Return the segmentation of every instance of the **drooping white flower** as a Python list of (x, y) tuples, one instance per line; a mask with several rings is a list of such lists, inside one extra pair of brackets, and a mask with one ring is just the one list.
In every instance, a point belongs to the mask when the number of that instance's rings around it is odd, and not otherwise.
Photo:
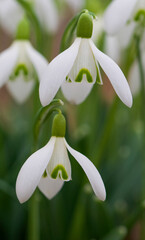
[(145, 1), (143, 0), (113, 0), (107, 9), (104, 15), (105, 29), (109, 34), (116, 34), (127, 22), (129, 20), (134, 17), (135, 13), (137, 13), (139, 10), (144, 9), (145, 11)]
[(17, 26), (19, 22), (23, 17), (24, 16), (24, 12), (22, 8), (17, 2), (16, 0), (0, 0), (0, 24), (3, 28), (5, 30), (12, 35), (16, 33)]
[(96, 81), (102, 85), (102, 81), (100, 73), (99, 66), (100, 65), (108, 77), (112, 85), (119, 97), (127, 106), (131, 107), (132, 103), (132, 97), (129, 86), (125, 77), (118, 65), (110, 58), (99, 50), (95, 45), (91, 39), (93, 26), (92, 18), (88, 13), (83, 13), (80, 17), (78, 22), (77, 33), (77, 37), (73, 44), (66, 50), (56, 57), (49, 65), (45, 73), (44, 74), (40, 84), (40, 99), (43, 106), (45, 106), (50, 103), (60, 87), (61, 86), (62, 91), (65, 97), (70, 101), (77, 104), (81, 103), (87, 97)]
[(7, 88), (14, 98), (18, 103), (23, 103), (28, 97), (32, 91), (36, 81), (35, 79), (37, 74), (39, 80), (42, 76), (43, 72), (47, 65), (48, 64), (45, 58), (38, 52), (32, 47), (31, 43), (27, 40), (16, 40), (9, 48), (1, 53), (0, 54), (0, 67), (1, 71), (0, 78), (0, 87), (2, 87), (5, 83), (7, 87)]
[(91, 184), (95, 194), (99, 199), (104, 201), (106, 197), (106, 193), (103, 181), (98, 171), (90, 160), (82, 154), (71, 148), (66, 141), (64, 137), (65, 133), (65, 120), (62, 114), (57, 114), (54, 119), (53, 124), (52, 136), (49, 142), (42, 148), (36, 152), (32, 154), (24, 164), (21, 169), (18, 175), (16, 183), (16, 193), (19, 200), (22, 203), (28, 200), (31, 196), (35, 190), (38, 185), (41, 192), (49, 199), (53, 198), (58, 192), (62, 187), (65, 181), (71, 181), (71, 166), (67, 150), (69, 151), (72, 156), (76, 159), (85, 172)]
[[(31, 3), (37, 18), (40, 22), (41, 26), (48, 32), (53, 33), (57, 30), (58, 26), (59, 19), (58, 18), (58, 13), (55, 4), (53, 0), (26, 0), (26, 2)], [(24, 16), (25, 12), (21, 5), (15, 0), (0, 0), (0, 25), (5, 29), (11, 34), (15, 34), (16, 32), (17, 27), (20, 21)]]
[[(140, 77), (141, 79), (140, 73), (139, 64), (137, 60), (135, 60), (131, 67), (130, 71), (129, 72), (129, 84), (133, 94), (135, 97), (141, 90), (141, 82)], [(144, 34), (140, 45), (141, 53), (141, 59), (143, 67), (144, 75), (145, 77), (145, 32)]]

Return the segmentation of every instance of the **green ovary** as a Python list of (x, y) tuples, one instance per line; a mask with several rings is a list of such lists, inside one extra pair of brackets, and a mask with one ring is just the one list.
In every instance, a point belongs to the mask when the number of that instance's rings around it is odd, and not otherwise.
[[(65, 180), (69, 179), (68, 178), (68, 175), (63, 165), (57, 165), (54, 169), (51, 174), (51, 177), (54, 179), (56, 179), (58, 175), (61, 179), (61, 177), (62, 174), (62, 179)], [(60, 176), (60, 171), (61, 173), (61, 174)]]
[(93, 82), (93, 79), (89, 71), (87, 70), (89, 69), (81, 69), (75, 80), (75, 82), (81, 82), (83, 78), (84, 73), (85, 74), (88, 82), (91, 83)]

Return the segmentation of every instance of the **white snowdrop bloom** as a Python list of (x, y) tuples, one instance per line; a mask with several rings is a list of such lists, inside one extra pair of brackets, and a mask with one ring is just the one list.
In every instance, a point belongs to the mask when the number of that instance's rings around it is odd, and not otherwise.
[(110, 34), (116, 34), (127, 22), (127, 21), (132, 19), (139, 10), (144, 9), (145, 11), (145, 1), (143, 0), (113, 0), (107, 9), (104, 15), (105, 30)]
[(62, 91), (64, 95), (67, 99), (73, 103), (78, 104), (84, 101), (86, 97), (87, 97), (96, 81), (100, 84), (102, 84), (102, 81), (100, 73), (99, 66), (100, 65), (108, 77), (112, 85), (119, 97), (128, 107), (132, 107), (132, 97), (129, 86), (125, 77), (123, 73), (117, 64), (109, 57), (103, 53), (96, 47), (91, 38), (92, 34), (93, 24), (92, 17), (87, 13), (83, 13), (80, 17), (78, 22), (77, 29), (77, 37), (73, 44), (66, 50), (60, 54), (50, 63), (45, 72), (41, 81), (39, 90), (40, 96), (40, 100), (43, 106), (48, 105), (52, 100), (60, 87), (61, 86)]
[(42, 74), (48, 63), (44, 57), (32, 47), (31, 43), (27, 40), (16, 40), (9, 48), (1, 53), (0, 54), (0, 67), (1, 71), (0, 78), (0, 87), (1, 87), (5, 84), (6, 84), (7, 88), (14, 98), (18, 103), (22, 103), (28, 98), (32, 91), (36, 81), (35, 79), (37, 74), (39, 80), (41, 78)]
[(86, 157), (82, 154), (71, 148), (66, 141), (64, 137), (65, 135), (65, 117), (60, 113), (54, 117), (52, 131), (52, 136), (48, 143), (42, 148), (36, 152), (32, 154), (24, 164), (21, 169), (18, 175), (16, 183), (16, 193), (19, 200), (22, 203), (28, 200), (31, 196), (35, 190), (37, 186), (48, 199), (50, 199), (54, 197), (62, 187), (64, 182), (71, 180), (71, 166), (67, 151), (67, 149), (70, 153), (76, 160), (83, 169), (87, 176), (93, 189), (95, 194), (100, 200), (104, 201), (106, 197), (106, 193), (103, 181), (98, 171), (91, 161)]
[(32, 2), (34, 9), (35, 12), (43, 28), (48, 32), (52, 32), (52, 33), (56, 32), (56, 31), (58, 27), (59, 19), (59, 15), (57, 9), (55, 5), (54, 0), (26, 0)]
[[(53, 33), (57, 30), (59, 21), (59, 17), (58, 14), (57, 9), (53, 0), (26, 0), (26, 2), (31, 3), (37, 18), (44, 29), (48, 32)], [(21, 5), (15, 0), (0, 0), (0, 25), (5, 29), (12, 34), (14, 34), (15, 33), (20, 20), (23, 18), (25, 13)]]
[[(135, 96), (140, 92), (141, 88), (140, 73), (139, 68), (139, 64), (137, 60), (135, 60), (134, 63), (133, 63), (129, 73), (129, 84), (133, 94)], [(140, 49), (141, 47), (141, 57), (144, 73), (144, 77), (145, 75), (145, 32), (144, 35), (142, 39)]]
[(16, 0), (0, 0), (0, 24), (4, 30), (5, 30), (12, 35), (16, 33), (17, 26), (19, 22), (23, 17), (24, 16), (24, 12), (22, 8), (17, 2)]

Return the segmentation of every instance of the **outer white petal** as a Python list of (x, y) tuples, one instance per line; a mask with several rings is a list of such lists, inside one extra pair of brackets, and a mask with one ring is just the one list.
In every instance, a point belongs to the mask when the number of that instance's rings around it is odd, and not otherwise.
[(76, 82), (68, 82), (66, 81), (62, 84), (61, 89), (66, 99), (74, 104), (79, 104), (84, 101), (89, 94), (94, 84), (95, 83), (88, 83), (88, 82), (84, 80), (80, 83)]
[(1, 88), (3, 84), (7, 81), (8, 81), (10, 76), (12, 72), (14, 67), (15, 67), (18, 57), (19, 51), (17, 44), (15, 44), (15, 43), (11, 45), (7, 50), (3, 51), (0, 55), (0, 67), (1, 71), (0, 76), (0, 86)]
[(96, 47), (92, 41), (90, 39), (90, 44), (96, 60), (97, 60), (104, 71), (108, 77), (113, 87), (117, 94), (124, 104), (125, 104), (129, 107), (133, 106), (132, 105), (132, 95), (127, 81), (123, 73), (117, 64), (109, 57), (103, 53), (98, 49)]
[(15, 80), (11, 80), (7, 82), (7, 87), (12, 96), (16, 101), (17, 103), (21, 104), (26, 101), (29, 96), (31, 93), (34, 87), (34, 83), (35, 83), (33, 79), (29, 80), (31, 81), (25, 80), (25, 76), (24, 78), (23, 74), (19, 74), (19, 75)]
[(134, 9), (136, 4), (138, 0), (114, 0), (109, 6), (106, 11), (104, 17), (105, 26), (105, 30), (110, 34), (114, 34), (118, 32), (129, 19), (130, 18), (132, 13), (133, 13), (133, 9)]
[(1, 24), (3, 28), (11, 34), (15, 34), (19, 21), (23, 18), (24, 12), (20, 5), (14, 0), (0, 0), (0, 26)]
[(56, 140), (53, 153), (49, 163), (46, 170), (50, 176), (55, 168), (59, 165), (63, 166), (67, 174), (68, 178), (66, 179), (63, 178), (63, 175), (61, 171), (59, 171), (59, 176), (57, 176), (58, 179), (60, 176), (63, 181), (70, 181), (71, 179), (71, 167), (70, 162), (67, 151), (64, 141), (64, 138), (60, 137), (57, 137)]
[(49, 177), (49, 176), (47, 177), (42, 177), (38, 186), (41, 191), (48, 199), (52, 199), (61, 189), (64, 183), (65, 182), (60, 179), (56, 179), (56, 180)]
[(80, 46), (81, 38), (77, 38), (73, 44), (66, 50), (60, 54), (54, 59), (52, 61), (47, 68), (44, 75), (43, 74), (43, 78), (40, 83), (40, 100), (43, 106), (45, 106), (49, 104), (52, 100), (60, 87), (62, 83), (65, 79), (72, 67), (77, 56), (79, 47)]
[(68, 150), (81, 166), (85, 172), (91, 184), (94, 191), (94, 192), (99, 199), (103, 201), (106, 199), (106, 191), (104, 185), (104, 184), (100, 175), (98, 171), (91, 161), (85, 156), (82, 154), (71, 148), (65, 140), (65, 143)]
[(38, 185), (43, 174), (52, 155), (55, 143), (56, 138), (54, 137), (52, 137), (46, 146), (45, 146), (36, 152), (32, 154), (24, 164), (21, 169), (18, 175), (16, 183), (16, 193), (19, 200), (22, 203), (28, 200), (31, 196), (35, 190)]
[(26, 49), (28, 56), (30, 59), (36, 71), (36, 72), (38, 75), (39, 80), (41, 81), (42, 75), (43, 77), (44, 71), (45, 71), (47, 66), (48, 66), (48, 62), (39, 52), (35, 50), (29, 42), (27, 42), (26, 45)]
[(35, 10), (40, 21), (42, 25), (46, 30), (48, 32), (55, 32), (57, 30), (59, 21), (58, 17), (58, 13), (55, 5), (54, 0), (35, 0)]

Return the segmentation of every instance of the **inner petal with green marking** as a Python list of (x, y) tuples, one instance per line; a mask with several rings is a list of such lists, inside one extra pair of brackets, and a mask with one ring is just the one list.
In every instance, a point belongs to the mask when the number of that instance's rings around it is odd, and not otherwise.
[[(77, 57), (71, 70), (67, 78), (71, 80), (71, 82), (77, 82), (79, 83), (83, 81), (82, 80), (87, 82), (90, 83), (94, 83), (96, 82), (97, 74), (96, 64), (94, 58), (92, 51), (89, 44), (89, 40), (87, 39), (82, 39), (81, 42)], [(67, 80), (67, 82), (70, 82), (70, 81)]]
[(48, 164), (46, 171), (49, 176), (54, 179), (58, 179), (59, 178), (65, 181), (69, 181), (71, 178), (71, 170), (70, 159), (69, 161), (67, 150), (64, 142), (64, 138), (62, 137), (56, 137), (55, 147), (54, 148), (52, 156)]

